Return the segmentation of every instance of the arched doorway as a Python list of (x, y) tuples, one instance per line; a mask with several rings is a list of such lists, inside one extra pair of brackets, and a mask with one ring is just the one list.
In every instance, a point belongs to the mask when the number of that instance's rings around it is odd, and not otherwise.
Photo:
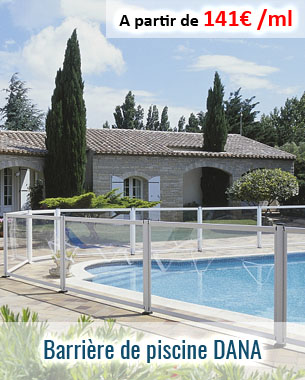
[(224, 207), (228, 206), (228, 201), (226, 193), (227, 188), (230, 186), (231, 178), (230, 174), (222, 170), (214, 168), (208, 167), (204, 167), (202, 170), (201, 184), (202, 194), (202, 205), (210, 207)]
[(195, 206), (199, 205), (206, 206), (223, 207), (228, 206), (228, 202), (226, 192), (231, 183), (231, 174), (219, 169), (211, 167), (200, 167), (185, 172), (183, 178), (183, 202), (184, 206)]

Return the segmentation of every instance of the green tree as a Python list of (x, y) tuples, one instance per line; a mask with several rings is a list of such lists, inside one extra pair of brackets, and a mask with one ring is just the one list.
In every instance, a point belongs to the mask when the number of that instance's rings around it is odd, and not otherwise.
[(282, 146), (287, 143), (295, 142), (297, 145), (305, 141), (305, 92), (299, 100), (296, 97), (286, 100), (284, 106), (279, 108), (276, 107), (269, 115), (262, 115), (260, 122), (260, 136), (257, 135), (256, 139), (273, 146), (275, 145)]
[(114, 116), (116, 124), (117, 129), (134, 129), (135, 127), (135, 121), (136, 111), (135, 102), (135, 98), (131, 91), (129, 91), (125, 98), (125, 100), (122, 106), (117, 106), (115, 110)]
[(102, 128), (105, 129), (110, 129), (110, 125), (108, 121), (107, 121), (103, 124)]
[(267, 201), (268, 205), (275, 201), (282, 202), (299, 194), (299, 188), (297, 178), (289, 172), (282, 171), (281, 169), (257, 169), (243, 176), (234, 182), (232, 186), (227, 191), (228, 197), (233, 200), (244, 201), (250, 204), (256, 205), (260, 202)]
[(143, 123), (144, 115), (144, 108), (143, 110), (142, 106), (138, 105), (137, 109), (136, 109), (134, 125), (135, 129), (141, 130), (144, 129), (144, 121)]
[(68, 41), (64, 59), (63, 68), (58, 70), (55, 82), (56, 85), (53, 93), (51, 109), (48, 112), (46, 122), (46, 146), (48, 151), (45, 163), (45, 173), (46, 195), (49, 197), (62, 196), (70, 196), (81, 194), (84, 188), (86, 157), (86, 112), (85, 103), (83, 98), (84, 84), (82, 80), (81, 67), (81, 59), (79, 46), (76, 29), (74, 30), (71, 37)]
[(262, 142), (268, 145), (273, 146), (277, 145), (278, 138), (277, 137), (277, 125), (278, 121), (277, 114), (275, 113), (273, 114), (267, 115), (263, 114), (261, 117), (259, 124), (258, 122), (259, 127), (259, 131), (254, 138), (256, 140), (260, 142)]
[(186, 120), (184, 116), (181, 116), (178, 122), (178, 132), (182, 132), (184, 131), (184, 127), (186, 122)]
[(207, 111), (205, 115), (205, 119), (204, 144), (203, 148), (205, 151), (218, 152), (224, 151), (225, 146), (227, 138), (227, 123), (225, 115), (223, 100), (224, 92), (224, 88), (222, 84), (218, 73), (216, 71), (214, 79), (214, 84), (213, 89), (211, 88), (209, 89), (207, 101)]
[(123, 129), (123, 117), (121, 109), (121, 106), (116, 106), (114, 114), (115, 124), (115, 128), (122, 129)]
[(289, 203), (305, 205), (305, 142), (302, 142), (298, 145), (294, 143), (287, 143), (283, 145), (280, 149), (295, 155), (296, 159), (294, 166), (294, 173), (297, 178), (299, 186), (299, 194), (293, 198), (289, 200)]
[(188, 132), (197, 133), (201, 131), (199, 126), (199, 122), (198, 118), (193, 114), (195, 113), (191, 113), (189, 118), (188, 123), (185, 128), (186, 132)]
[(39, 131), (43, 129), (44, 113), (37, 109), (36, 107), (28, 97), (29, 88), (27, 88), (25, 82), (20, 80), (16, 72), (10, 79), (9, 88), (4, 90), (7, 94), (5, 106), (0, 110), (1, 119), (5, 119), (4, 123), (1, 127), (6, 130), (23, 131)]
[(259, 111), (253, 109), (260, 103), (258, 102), (253, 103), (255, 96), (242, 100), (241, 89), (240, 87), (238, 90), (230, 94), (229, 99), (224, 102), (225, 108), (225, 112), (228, 124), (228, 133), (240, 134), (240, 122), (242, 118), (242, 135), (251, 138), (256, 139), (256, 137), (260, 136), (260, 132), (257, 128), (259, 124), (256, 120)]
[(197, 117), (199, 121), (199, 126), (201, 127), (201, 131), (204, 132), (205, 124), (205, 113), (202, 111), (200, 111), (197, 115)]
[(150, 106), (148, 110), (147, 116), (146, 125), (145, 129), (148, 130), (152, 130), (153, 128), (152, 111), (152, 106)]
[(170, 128), (170, 123), (168, 119), (168, 108), (166, 105), (163, 110), (161, 115), (160, 130), (163, 131), (168, 131)]
[(159, 124), (160, 126), (159, 117), (159, 113), (158, 109), (156, 105), (154, 105), (149, 107), (146, 125), (146, 129), (148, 130), (152, 130), (156, 131), (159, 130)]

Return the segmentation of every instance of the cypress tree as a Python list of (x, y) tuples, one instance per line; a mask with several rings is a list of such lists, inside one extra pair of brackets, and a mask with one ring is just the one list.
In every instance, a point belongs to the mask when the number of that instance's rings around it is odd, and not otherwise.
[(161, 115), (160, 130), (163, 131), (168, 131), (170, 128), (170, 123), (168, 119), (168, 108), (166, 105), (163, 110)]
[(152, 130), (157, 131), (159, 130), (159, 124), (160, 126), (159, 117), (159, 113), (158, 109), (156, 105), (153, 105), (152, 114)]
[(186, 122), (186, 120), (184, 116), (181, 116), (178, 122), (178, 132), (182, 132), (184, 131), (184, 127)]
[(205, 151), (216, 152), (220, 152), (224, 151), (225, 146), (227, 138), (227, 123), (224, 108), (223, 100), (224, 92), (224, 88), (222, 84), (218, 73), (216, 71), (214, 79), (214, 84), (213, 89), (210, 87), (207, 100), (207, 111), (205, 117), (204, 140), (204, 144), (203, 148)]
[(55, 82), (55, 87), (52, 98), (52, 105), (48, 112), (46, 122), (46, 145), (48, 152), (45, 164), (45, 173), (46, 193), (47, 197), (68, 197), (81, 194), (84, 188), (86, 157), (86, 112), (85, 103), (83, 97), (84, 84), (82, 80), (81, 69), (81, 61), (79, 45), (76, 30), (74, 30), (71, 37), (68, 41), (64, 59), (63, 68), (58, 70)]
[(138, 130), (140, 130), (144, 129), (144, 121), (143, 123), (144, 115), (144, 110), (141, 105), (138, 105), (137, 109), (136, 110), (134, 124), (134, 128)]
[(145, 129), (148, 130), (153, 130), (153, 125), (152, 110), (152, 106), (150, 106), (148, 110), (146, 125)]

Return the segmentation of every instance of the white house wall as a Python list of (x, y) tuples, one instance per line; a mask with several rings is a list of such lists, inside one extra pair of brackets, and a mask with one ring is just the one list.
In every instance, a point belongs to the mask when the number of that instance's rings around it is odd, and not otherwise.
[(197, 168), (190, 171), (184, 174), (183, 179), (183, 204), (185, 205), (190, 203), (195, 202), (199, 205), (201, 205), (202, 201), (201, 178), (202, 176), (202, 170), (201, 168)]

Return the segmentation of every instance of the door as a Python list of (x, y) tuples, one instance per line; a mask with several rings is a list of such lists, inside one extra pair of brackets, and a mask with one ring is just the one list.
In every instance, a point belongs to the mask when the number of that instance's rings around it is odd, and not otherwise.
[[(158, 177), (154, 177), (149, 180), (149, 197), (148, 197), (150, 202), (160, 201), (160, 176), (156, 176)], [(152, 220), (156, 220), (156, 221), (160, 220), (160, 211), (153, 211), (149, 212), (149, 219)], [(159, 204), (154, 208), (160, 208), (160, 204)]]

